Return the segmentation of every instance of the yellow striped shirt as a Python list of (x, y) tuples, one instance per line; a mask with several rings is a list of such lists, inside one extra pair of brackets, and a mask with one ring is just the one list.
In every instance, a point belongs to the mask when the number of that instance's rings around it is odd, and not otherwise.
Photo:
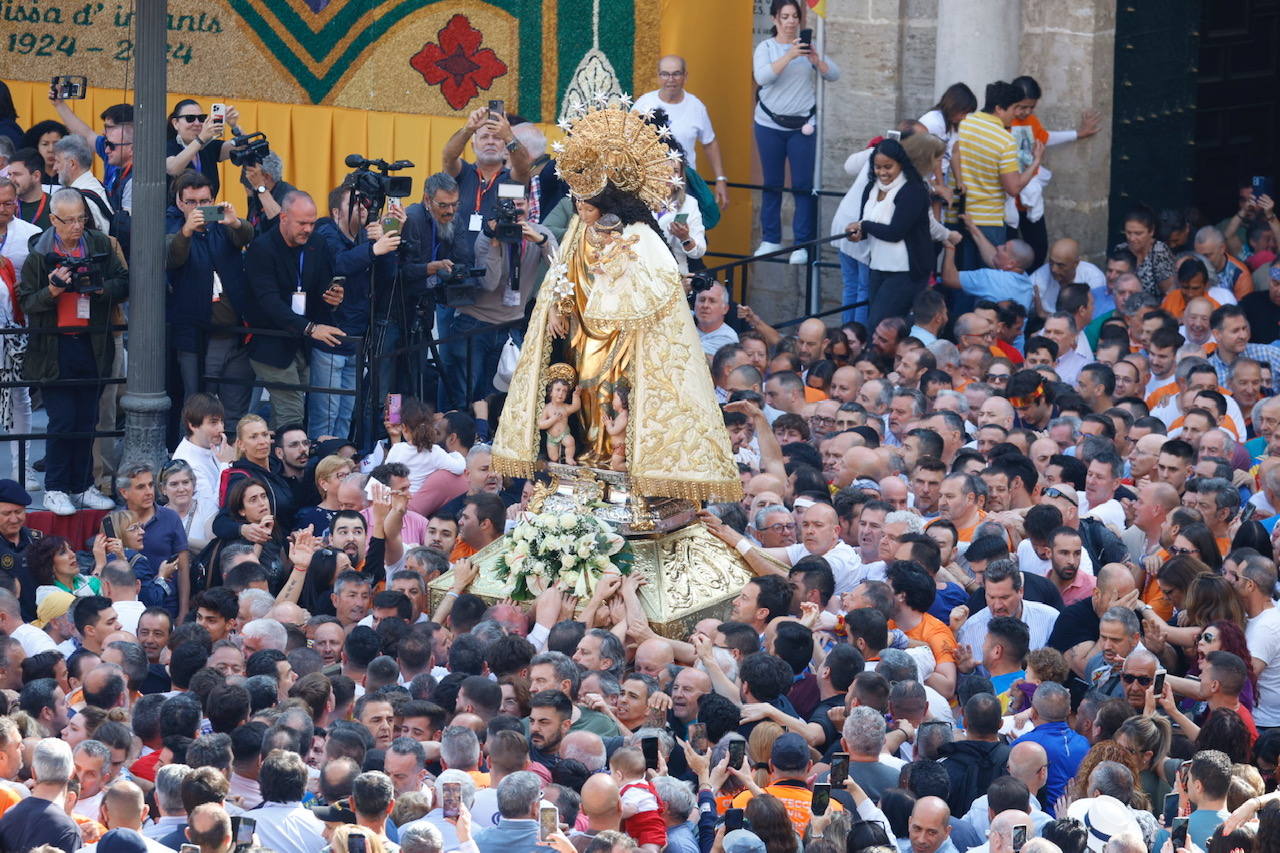
[(1017, 146), (1012, 136), (995, 115), (979, 111), (971, 114), (960, 124), (958, 141), (961, 151), (963, 179), (966, 189), (966, 210), (978, 226), (999, 226), (1004, 223), (1003, 212), (1006, 195), (1000, 180), (1001, 175), (1018, 173)]

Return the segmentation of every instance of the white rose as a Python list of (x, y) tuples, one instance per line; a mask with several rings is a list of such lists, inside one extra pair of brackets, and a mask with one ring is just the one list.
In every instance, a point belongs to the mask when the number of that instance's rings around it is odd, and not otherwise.
[(571, 513), (565, 513), (559, 517), (559, 524), (561, 528), (566, 531), (573, 529), (578, 523), (578, 516)]

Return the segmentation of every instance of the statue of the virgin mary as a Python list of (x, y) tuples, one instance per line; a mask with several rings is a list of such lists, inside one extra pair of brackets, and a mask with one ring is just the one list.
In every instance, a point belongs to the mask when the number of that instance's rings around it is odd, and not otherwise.
[(560, 175), (572, 189), (577, 210), (538, 296), (493, 445), (493, 469), (507, 475), (530, 477), (542, 457), (544, 434), (538, 427), (550, 385), (571, 370), (581, 404), (568, 415), (580, 465), (616, 469), (623, 459), (634, 495), (705, 501), (738, 499), (742, 487), (703, 351), (691, 317), (677, 265), (652, 215), (668, 201), (677, 163), (665, 141), (667, 134), (619, 104), (587, 111), (561, 125), (569, 131), (567, 139), (554, 145)]

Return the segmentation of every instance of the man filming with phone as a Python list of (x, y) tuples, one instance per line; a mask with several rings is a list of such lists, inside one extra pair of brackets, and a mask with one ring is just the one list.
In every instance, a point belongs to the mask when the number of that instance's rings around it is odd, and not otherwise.
[(528, 218), (529, 204), (525, 188), (512, 182), (499, 185), (499, 200), (494, 217), (486, 218), (482, 233), (474, 238), (476, 267), (485, 269), (474, 304), (459, 306), (452, 325), (453, 334), (476, 333), (442, 347), (464, 370), (470, 364), (471, 370), (464, 381), (468, 401), (482, 399), (493, 391), (492, 380), (509, 333), (518, 346), (521, 341), (520, 332), (496, 327), (524, 318), (526, 307), (546, 271), (547, 262), (557, 248), (557, 241), (544, 225), (531, 223)]
[[(473, 266), (476, 239), (482, 232), (484, 222), (494, 216), (498, 200), (498, 186), (503, 183), (527, 184), (530, 177), (530, 158), (527, 149), (515, 138), (505, 111), (482, 107), (470, 113), (464, 126), (452, 135), (445, 145), (443, 155), (443, 171), (458, 181), (459, 203), (455, 215), (461, 232), (454, 240), (453, 264)], [(441, 357), (443, 363), (440, 411), (462, 408), (474, 398), (468, 398), (463, 377), (466, 368), (464, 347), (442, 347)], [(443, 339), (453, 334), (454, 309), (441, 305), (437, 310), (437, 339)], [(472, 145), (476, 161), (472, 164), (462, 158), (468, 139)], [(501, 102), (494, 101), (491, 106), (501, 107)]]
[[(226, 328), (240, 326), (250, 301), (242, 251), (255, 236), (251, 224), (238, 216), (230, 203), (215, 205), (212, 182), (201, 173), (189, 169), (173, 181), (174, 202), (166, 211), (166, 273), (169, 289), (166, 312), (171, 345), (175, 349), (185, 399), (201, 389), (200, 370), (207, 377), (250, 380), (254, 377), (244, 336)], [(210, 384), (205, 390), (218, 395), (224, 404), (227, 426), (233, 430), (240, 417), (248, 411), (252, 387), (248, 384)]]
[[(315, 237), (323, 243), (331, 260), (333, 278), (309, 316), (337, 327), (347, 336), (360, 337), (366, 335), (370, 325), (372, 292), (375, 280), (380, 287), (389, 287), (394, 279), (401, 237), (398, 231), (384, 232), (382, 223), (368, 219), (373, 201), (357, 191), (350, 182), (345, 181), (329, 193), (328, 203), (330, 215), (316, 223)], [(335, 344), (318, 341), (313, 344), (310, 355), (310, 380), (313, 385), (354, 390), (356, 386), (357, 345), (348, 338)], [(310, 430), (312, 435), (346, 437), (351, 433), (355, 396), (313, 393), (308, 400)], [(406, 214), (399, 204), (390, 204), (386, 213), (402, 225)]]

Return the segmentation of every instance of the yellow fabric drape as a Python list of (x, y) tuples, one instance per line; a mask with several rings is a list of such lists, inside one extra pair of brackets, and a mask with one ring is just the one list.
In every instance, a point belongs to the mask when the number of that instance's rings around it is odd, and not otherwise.
[[(351, 153), (389, 160), (408, 159), (416, 166), (397, 174), (413, 176), (414, 194), (406, 203), (419, 201), (425, 178), (441, 169), (444, 143), (464, 122), (465, 116), (433, 116), (368, 111), (325, 106), (242, 101), (228, 101), (240, 111), (239, 126), (247, 132), (260, 131), (266, 134), (272, 150), (280, 155), (284, 163), (284, 180), (311, 194), (326, 214), (326, 196), (349, 172), (342, 160)], [(42, 120), (59, 118), (47, 99), (48, 83), (9, 82), (21, 126), (25, 129)], [(85, 100), (68, 102), (77, 116), (96, 129), (101, 129), (100, 113), (109, 106), (132, 99), (134, 93), (116, 89), (91, 87)], [(230, 201), (242, 212), (248, 200), (239, 184), (239, 169), (228, 162), (222, 163), (220, 201)], [(168, 109), (189, 95), (169, 94)], [(195, 98), (206, 112), (213, 99)], [(101, 162), (94, 165), (101, 178)], [(559, 135), (552, 125), (552, 140)]]

